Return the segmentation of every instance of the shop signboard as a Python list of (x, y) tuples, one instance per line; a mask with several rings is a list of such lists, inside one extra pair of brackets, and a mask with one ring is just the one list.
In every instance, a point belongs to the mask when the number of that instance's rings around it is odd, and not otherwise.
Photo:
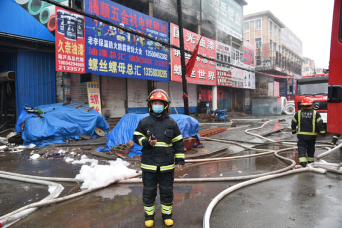
[[(244, 68), (247, 69), (249, 69), (247, 70), (244, 70), (244, 88), (251, 89), (255, 89), (255, 73), (251, 72), (252, 71), (255, 71), (255, 68), (249, 65), (244, 64)], [(248, 70), (249, 70), (251, 70), (249, 71)]]
[[(240, 88), (244, 88), (244, 70), (234, 67), (232, 67), (232, 87)], [(243, 59), (243, 52), (233, 48), (231, 48), (231, 54), (232, 64), (239, 67), (244, 68)]]
[(92, 108), (98, 112), (98, 113), (102, 114), (101, 107), (101, 102), (100, 93), (99, 82), (87, 82), (87, 89), (88, 97), (89, 107), (94, 107)]
[(249, 70), (252, 70), (250, 71), (244, 71), (244, 88), (255, 89), (255, 74), (254, 72), (250, 72), (253, 71), (255, 71), (255, 57), (254, 50), (255, 52), (254, 46), (255, 45), (245, 40), (244, 41), (243, 58), (244, 68), (245, 68)]
[[(168, 81), (169, 67), (169, 48), (159, 43), (122, 30), (114, 26), (111, 26), (90, 18), (85, 18), (86, 53), (85, 57), (86, 67), (86, 72), (91, 72), (98, 75), (121, 77), (160, 81)], [(119, 25), (162, 41), (168, 43), (169, 26), (167, 22), (151, 17), (123, 6), (109, 0), (85, 0), (85, 12), (95, 15)]]
[(242, 41), (243, 35), (242, 29), (243, 19), (243, 7), (234, 0), (202, 0), (203, 21), (209, 21), (218, 29)]
[(55, 7), (57, 17), (56, 30), (56, 46), (55, 44), (56, 52), (56, 71), (62, 72), (77, 73), (85, 73), (85, 47), (84, 24), (84, 16), (77, 14), (71, 12), (59, 7)]
[(279, 97), (279, 82), (274, 81), (274, 95), (275, 97)]
[[(216, 74), (216, 62), (197, 56), (195, 65), (191, 75), (187, 79), (189, 84), (190, 83), (206, 85), (217, 85)], [(171, 80), (181, 82), (182, 80), (182, 74), (181, 63), (180, 50), (176, 49), (171, 49)], [(216, 55), (216, 41), (209, 39), (205, 37), (202, 37), (199, 48), (198, 54), (211, 58), (215, 59)], [(184, 35), (184, 48), (189, 51), (193, 51), (198, 42), (201, 36), (197, 34), (184, 29), (183, 31)], [(171, 44), (179, 46), (179, 29), (177, 25), (170, 23), (171, 34)], [(185, 52), (186, 63), (190, 60), (191, 55)]]
[[(231, 67), (228, 65), (217, 63), (216, 69), (217, 75), (217, 85), (222, 86), (227, 86), (232, 87), (232, 76)], [(220, 42), (216, 41), (216, 59), (223, 62), (227, 63), (231, 63), (231, 47), (227, 45)]]

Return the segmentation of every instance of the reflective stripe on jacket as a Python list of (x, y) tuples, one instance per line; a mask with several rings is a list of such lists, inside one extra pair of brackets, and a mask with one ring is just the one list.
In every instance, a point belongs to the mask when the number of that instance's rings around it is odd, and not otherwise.
[[(184, 164), (185, 155), (184, 154), (184, 147), (183, 138), (176, 121), (169, 116), (165, 110), (162, 116), (158, 117), (153, 113), (150, 114), (150, 116), (146, 117), (140, 121), (134, 133), (133, 137), (135, 142), (143, 147), (142, 150), (141, 169), (145, 171), (156, 172), (158, 166), (161, 172), (173, 171), (176, 164)], [(148, 141), (150, 136), (156, 136), (157, 142), (154, 146), (150, 145)]]
[[(306, 108), (295, 113), (294, 117), (293, 117), (291, 126), (293, 132), (297, 132), (299, 140), (300, 139), (307, 140), (311, 140), (316, 139), (317, 133), (318, 130), (321, 134), (325, 134), (325, 129), (320, 113), (315, 110), (311, 109), (307, 110)], [(298, 130), (297, 128), (298, 125)]]

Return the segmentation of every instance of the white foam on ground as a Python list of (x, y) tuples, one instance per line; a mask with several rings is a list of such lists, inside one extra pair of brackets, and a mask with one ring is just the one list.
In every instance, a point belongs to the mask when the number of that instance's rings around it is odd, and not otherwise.
[(65, 162), (69, 163), (74, 161), (74, 159), (69, 157), (66, 157), (64, 158)]
[(81, 188), (85, 189), (103, 187), (115, 181), (122, 180), (135, 174), (136, 174), (136, 171), (127, 167), (129, 163), (120, 159), (115, 160), (117, 161), (111, 161), (109, 165), (97, 165), (93, 167), (86, 165), (81, 166), (80, 174), (76, 175), (75, 179), (81, 179), (84, 181)]
[(31, 156), (30, 159), (34, 160), (40, 158), (40, 155), (39, 154), (35, 154)]
[(91, 163), (91, 167), (93, 167), (98, 164), (98, 160), (94, 159), (89, 159), (86, 155), (82, 155), (81, 158), (81, 160), (77, 160), (72, 162), (72, 164), (82, 164)]
[(36, 145), (31, 143), (31, 144), (26, 147), (30, 148), (35, 148), (36, 146)]
[(58, 151), (58, 153), (63, 154), (67, 153), (66, 152), (65, 150), (61, 149)]

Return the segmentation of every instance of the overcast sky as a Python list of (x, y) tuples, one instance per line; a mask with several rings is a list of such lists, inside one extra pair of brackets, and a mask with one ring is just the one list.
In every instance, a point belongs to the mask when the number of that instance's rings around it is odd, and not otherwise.
[(250, 14), (262, 11), (269, 10), (293, 32), (303, 43), (303, 56), (313, 59), (318, 67), (328, 68), (329, 64), (332, 20), (334, 0), (247, 0), (248, 5), (244, 7), (244, 15)]

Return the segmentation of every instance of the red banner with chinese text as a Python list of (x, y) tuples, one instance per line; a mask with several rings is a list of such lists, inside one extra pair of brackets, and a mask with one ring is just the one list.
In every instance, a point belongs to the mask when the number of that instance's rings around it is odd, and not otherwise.
[(56, 12), (57, 18), (55, 34), (56, 42), (56, 71), (62, 72), (79, 73), (85, 73), (85, 47), (84, 24), (84, 17), (80, 15), (71, 12), (59, 7), (56, 7)]
[[(187, 77), (188, 83), (200, 84), (205, 85), (217, 85), (216, 74), (216, 62), (197, 56), (196, 62), (194, 68), (190, 77)], [(181, 65), (180, 50), (175, 49), (171, 49), (171, 80), (181, 82), (182, 80), (182, 72)], [(202, 37), (199, 47), (198, 54), (211, 58), (216, 59), (216, 41), (209, 39), (205, 37)], [(201, 35), (191, 32), (183, 28), (184, 38), (184, 49), (193, 52), (201, 36)], [(171, 44), (178, 46), (180, 46), (179, 33), (179, 29), (177, 25), (170, 23), (171, 33), (170, 31), (171, 39)], [(186, 64), (189, 60), (192, 55), (185, 53)]]

